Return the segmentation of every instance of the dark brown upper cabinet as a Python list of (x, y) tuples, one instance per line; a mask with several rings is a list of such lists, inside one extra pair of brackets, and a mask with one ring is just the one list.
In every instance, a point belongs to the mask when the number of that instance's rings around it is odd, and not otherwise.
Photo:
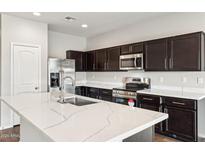
[(196, 32), (198, 33), (194, 33), (176, 36), (173, 37), (156, 40), (148, 41), (145, 43), (145, 70), (148, 71), (199, 71), (204, 70), (204, 33), (202, 32)]
[(75, 68), (77, 72), (84, 71), (85, 71), (85, 65), (86, 67), (85, 60), (86, 60), (85, 57), (85, 52), (71, 50), (67, 50), (69, 51), (66, 51), (66, 58), (69, 59), (75, 59)]
[(93, 51), (86, 52), (87, 70), (88, 71), (119, 71), (119, 61), (120, 51), (120, 47), (113, 47), (111, 48), (101, 49)]
[(121, 55), (130, 54), (138, 53), (142, 53), (144, 48), (143, 47), (143, 43), (137, 43), (133, 44), (130, 44), (121, 46)]
[(180, 36), (172, 37), (170, 41), (171, 45), (171, 51), (169, 61), (170, 70), (175, 71), (181, 71), (179, 70), (188, 71), (199, 71), (202, 69), (201, 66), (201, 53), (203, 49), (204, 51), (202, 44), (204, 43), (203, 34), (204, 33), (194, 33), (192, 34), (182, 35)]
[(120, 52), (121, 55), (130, 54), (132, 53), (131, 49), (131, 45), (127, 44), (129, 45), (125, 45), (121, 46), (121, 54)]
[(96, 69), (96, 52), (94, 51), (89, 51), (87, 52), (86, 53), (86, 71), (95, 71)]
[(107, 66), (107, 54), (106, 49), (99, 49), (101, 50), (96, 50), (96, 70), (99, 71), (105, 71)]
[(146, 42), (145, 45), (145, 70), (148, 71), (164, 71), (168, 69), (167, 55), (168, 49), (168, 39), (158, 39), (160, 40), (155, 40)]
[(106, 70), (111, 71), (118, 71), (119, 69), (119, 61), (120, 51), (120, 47), (114, 47), (112, 48), (108, 48), (107, 51), (107, 61)]

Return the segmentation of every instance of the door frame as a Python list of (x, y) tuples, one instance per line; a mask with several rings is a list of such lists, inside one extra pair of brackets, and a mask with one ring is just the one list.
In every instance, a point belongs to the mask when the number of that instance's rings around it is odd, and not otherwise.
[(12, 96), (14, 95), (14, 47), (17, 46), (31, 47), (38, 48), (39, 50), (39, 65), (38, 63), (39, 67), (39, 92), (41, 92), (41, 46), (36, 44), (18, 43), (20, 42), (11, 42), (10, 47), (11, 45), (11, 64), (10, 62), (11, 66), (11, 82), (9, 83), (11, 83), (10, 87), (11, 85), (10, 89), (11, 87), (10, 91)]

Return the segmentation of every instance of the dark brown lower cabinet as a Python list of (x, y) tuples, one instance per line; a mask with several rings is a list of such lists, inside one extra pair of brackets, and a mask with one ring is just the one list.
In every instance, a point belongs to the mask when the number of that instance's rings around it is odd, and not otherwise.
[(185, 141), (197, 141), (197, 115), (196, 111), (188, 109), (173, 107), (169, 106), (165, 106), (164, 111), (166, 113), (168, 113), (169, 117), (165, 122), (165, 134), (166, 134), (171, 137)]
[(77, 86), (75, 89), (75, 94), (83, 96), (87, 96), (87, 89), (86, 91), (87, 88), (83, 86)]
[(164, 134), (164, 135), (184, 141), (198, 141), (198, 132), (197, 117), (198, 107), (197, 102), (196, 100), (180, 98), (172, 97), (168, 97), (152, 95), (144, 94), (138, 94), (137, 98), (139, 105), (140, 103), (139, 107), (150, 110), (162, 112), (166, 113), (169, 115), (168, 119), (156, 125), (155, 126), (155, 131), (158, 133)]
[(99, 99), (112, 102), (112, 90), (104, 89), (99, 89)]
[(93, 98), (99, 99), (99, 89), (97, 88), (89, 87), (85, 88), (87, 89), (87, 96)]
[[(150, 110), (155, 111), (161, 112), (162, 110), (161, 111), (162, 108), (158, 106), (159, 107), (147, 104), (141, 104), (141, 106), (139, 107)], [(155, 132), (160, 133), (163, 131), (163, 123), (161, 122), (155, 125)]]
[[(137, 96), (138, 104), (139, 102), (139, 107), (142, 108), (154, 111), (162, 112), (162, 106), (161, 97), (160, 96), (150, 95), (144, 94), (140, 94)], [(163, 123), (161, 122), (155, 125), (155, 132), (160, 133), (163, 131)]]

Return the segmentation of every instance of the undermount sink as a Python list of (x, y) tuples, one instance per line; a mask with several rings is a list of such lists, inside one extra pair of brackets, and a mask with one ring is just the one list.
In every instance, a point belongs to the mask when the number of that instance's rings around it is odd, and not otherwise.
[(59, 103), (64, 104), (68, 103), (78, 106), (82, 106), (92, 104), (98, 103), (96, 102), (95, 102), (83, 99), (75, 97), (68, 97), (70, 98), (66, 98), (58, 100)]

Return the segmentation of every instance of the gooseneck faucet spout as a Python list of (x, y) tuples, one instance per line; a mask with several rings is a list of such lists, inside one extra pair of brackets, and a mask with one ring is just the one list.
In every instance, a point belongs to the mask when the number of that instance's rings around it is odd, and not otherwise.
[(61, 76), (60, 80), (61, 79), (60, 86), (59, 90), (60, 88), (60, 96), (59, 96), (61, 100), (62, 98), (64, 102), (64, 97), (65, 85), (65, 81), (66, 79), (70, 79), (72, 83), (72, 86), (75, 86), (75, 81), (71, 76), (67, 76), (63, 77), (64, 75), (64, 71), (60, 71), (61, 75)]

